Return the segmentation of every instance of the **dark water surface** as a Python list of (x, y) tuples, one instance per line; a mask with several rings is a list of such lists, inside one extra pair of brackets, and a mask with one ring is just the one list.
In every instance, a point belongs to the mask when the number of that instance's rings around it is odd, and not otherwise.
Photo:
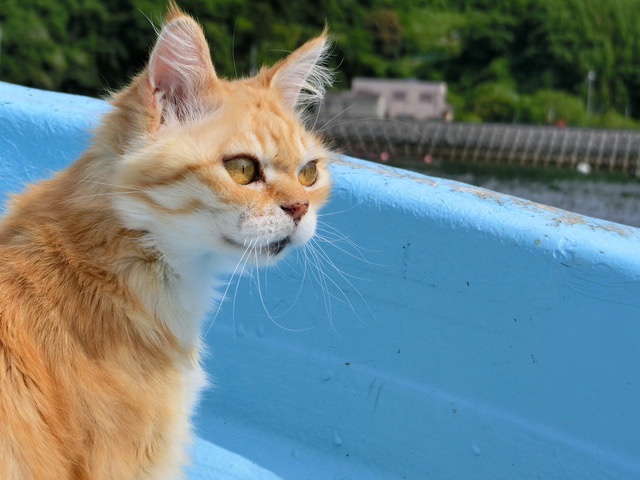
[(506, 169), (489, 166), (464, 166), (424, 165), (417, 161), (389, 161), (392, 165), (424, 173), (431, 176), (455, 180), (495, 191), (589, 216), (640, 228), (640, 180), (634, 177), (601, 173), (585, 175), (574, 171), (563, 171), (528, 169)]

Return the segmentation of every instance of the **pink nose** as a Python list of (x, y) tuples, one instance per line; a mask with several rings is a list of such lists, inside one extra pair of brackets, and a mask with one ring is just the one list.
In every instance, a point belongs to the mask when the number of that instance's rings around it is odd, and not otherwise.
[(291, 216), (296, 223), (302, 218), (308, 209), (309, 203), (305, 202), (306, 203), (295, 203), (288, 205), (281, 205), (281, 208), (290, 216)]

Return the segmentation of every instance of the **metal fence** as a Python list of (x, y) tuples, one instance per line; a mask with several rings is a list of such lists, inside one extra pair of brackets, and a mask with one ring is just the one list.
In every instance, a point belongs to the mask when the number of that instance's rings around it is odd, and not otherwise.
[(640, 174), (640, 131), (585, 128), (491, 124), (421, 122), (408, 120), (376, 119), (323, 120), (318, 118), (314, 127), (320, 131), (333, 143), (333, 147), (345, 153), (370, 158), (380, 158), (381, 153), (390, 157), (417, 158), (428, 161), (432, 160), (489, 163), (507, 165), (573, 167), (583, 163), (596, 170), (606, 170), (636, 174)]

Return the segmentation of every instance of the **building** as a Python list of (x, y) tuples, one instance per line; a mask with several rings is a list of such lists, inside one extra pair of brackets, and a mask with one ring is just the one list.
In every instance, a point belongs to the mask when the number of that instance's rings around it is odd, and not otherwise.
[(324, 101), (323, 112), (325, 116), (345, 116), (351, 118), (381, 118), (385, 117), (386, 109), (386, 98), (378, 93), (360, 92), (350, 90), (348, 91), (330, 91), (326, 93)]
[(382, 79), (355, 77), (352, 81), (351, 90), (343, 92), (328, 92), (323, 109), (324, 116), (339, 115), (350, 118), (409, 118), (417, 120), (452, 120), (452, 107), (446, 103), (447, 85), (443, 82), (429, 82), (412, 79), (402, 80)]

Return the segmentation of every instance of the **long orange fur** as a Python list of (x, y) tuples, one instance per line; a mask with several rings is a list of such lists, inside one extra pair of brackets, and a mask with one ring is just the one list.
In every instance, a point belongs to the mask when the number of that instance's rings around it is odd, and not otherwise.
[[(127, 201), (148, 213), (159, 226), (198, 217), (204, 208), (213, 211), (212, 200), (230, 209), (247, 208), (257, 216), (257, 225), (278, 206), (307, 203), (315, 210), (324, 202), (330, 187), (325, 163), (328, 155), (321, 142), (302, 126), (298, 102), (309, 89), (307, 82), (324, 52), (325, 35), (310, 41), (286, 59), (248, 79), (228, 81), (216, 77), (199, 25), (173, 5), (166, 18), (159, 44), (170, 29), (193, 50), (196, 74), (181, 78), (180, 65), (158, 64), (154, 73), (152, 63), (111, 101), (113, 108), (104, 117), (88, 150), (68, 168), (14, 197), (0, 228), (0, 477), (15, 480), (70, 479), (179, 479), (190, 434), (189, 418), (197, 391), (203, 381), (199, 366), (199, 323), (205, 311), (180, 304), (176, 285), (183, 280), (152, 235), (126, 215)], [(235, 184), (224, 169), (225, 157), (244, 153), (263, 161), (269, 178), (248, 186)], [(295, 175), (306, 157), (318, 165), (318, 182), (310, 187), (302, 186)], [(170, 41), (155, 52), (180, 61), (181, 52), (172, 52)], [(235, 262), (241, 258), (242, 251), (231, 246), (223, 253)], [(180, 85), (165, 95), (158, 94), (169, 80)], [(267, 264), (270, 256), (259, 249), (257, 235), (253, 246)]]

